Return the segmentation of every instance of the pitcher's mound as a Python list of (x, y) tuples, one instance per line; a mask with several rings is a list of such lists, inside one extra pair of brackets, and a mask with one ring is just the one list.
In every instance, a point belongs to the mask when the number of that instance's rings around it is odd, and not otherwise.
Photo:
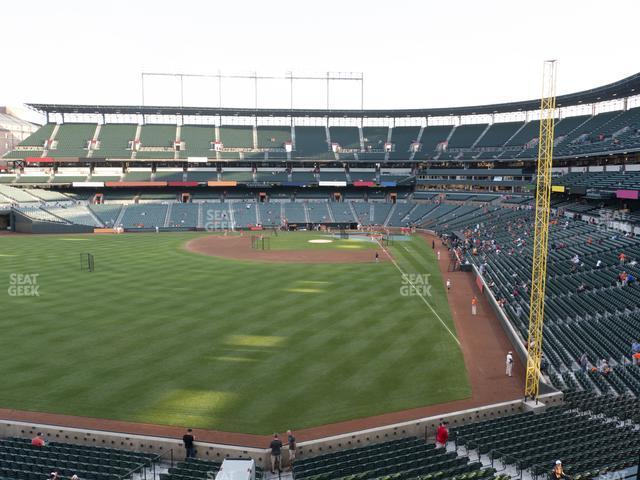
[(261, 250), (251, 249), (251, 236), (227, 236), (211, 235), (201, 237), (187, 242), (185, 248), (189, 251), (205, 255), (241, 260), (283, 263), (374, 263), (376, 251), (380, 261), (388, 261), (388, 256), (380, 249), (370, 249), (354, 251), (349, 249), (341, 250), (326, 249), (320, 250), (309, 249), (305, 250)]

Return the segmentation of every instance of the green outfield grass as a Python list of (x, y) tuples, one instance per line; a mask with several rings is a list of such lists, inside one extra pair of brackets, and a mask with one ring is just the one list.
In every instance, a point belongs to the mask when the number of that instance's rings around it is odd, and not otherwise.
[[(261, 434), (288, 428), (296, 429), (469, 397), (470, 389), (461, 352), (456, 342), (419, 296), (403, 296), (403, 278), (392, 263), (314, 265), (257, 263), (202, 256), (183, 250), (184, 243), (200, 234), (172, 233), (108, 235), (0, 237), (0, 281), (3, 285), (0, 321), (0, 407)], [(410, 274), (431, 274), (429, 301), (450, 329), (454, 330), (441, 279), (434, 262), (434, 254), (421, 238), (390, 246), (401, 268)], [(10, 296), (10, 284), (21, 280), (14, 274), (37, 274), (38, 296)], [(287, 244), (289, 248), (328, 248), (308, 243), (311, 233), (281, 235), (272, 242)], [(94, 253), (96, 272), (81, 272), (79, 254)]]

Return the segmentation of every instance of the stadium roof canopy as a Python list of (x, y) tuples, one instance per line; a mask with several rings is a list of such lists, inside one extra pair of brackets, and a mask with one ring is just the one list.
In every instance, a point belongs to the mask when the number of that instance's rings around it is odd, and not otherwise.
[[(474, 106), (439, 108), (409, 109), (385, 109), (381, 110), (369, 109), (334, 110), (320, 109), (265, 109), (243, 108), (154, 106), (81, 105), (28, 103), (29, 107), (45, 113), (80, 114), (134, 114), (157, 115), (245, 116), (274, 117), (290, 116), (299, 117), (351, 117), (355, 118), (368, 117), (378, 118), (391, 117), (408, 117), (453, 116), (517, 112), (537, 110), (540, 104), (540, 99), (523, 101)], [(608, 101), (640, 94), (640, 72), (631, 76), (604, 86), (569, 94), (557, 96), (556, 107), (567, 107)]]

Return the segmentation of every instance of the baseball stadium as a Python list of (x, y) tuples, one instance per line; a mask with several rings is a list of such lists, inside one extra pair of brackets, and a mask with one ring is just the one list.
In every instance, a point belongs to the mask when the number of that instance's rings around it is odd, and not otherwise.
[[(584, 90), (556, 95), (558, 61), (545, 61), (531, 85), (529, 100), (446, 107), (396, 109), (330, 108), (327, 73), (327, 108), (266, 108), (150, 104), (144, 100), (144, 73), (141, 104), (25, 103), (29, 120), (7, 109), (0, 113), (0, 130), (12, 139), (0, 161), (0, 273), (3, 283), (0, 347), (0, 480), (212, 480), (216, 479), (399, 480), (633, 479), (639, 476), (640, 436), (640, 73)], [(183, 74), (155, 74), (181, 80)]]

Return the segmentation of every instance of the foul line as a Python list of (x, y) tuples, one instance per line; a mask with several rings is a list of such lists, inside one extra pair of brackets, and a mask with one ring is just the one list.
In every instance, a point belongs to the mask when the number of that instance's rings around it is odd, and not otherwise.
[(429, 309), (433, 312), (443, 326), (459, 346), (462, 346), (459, 340), (446, 324), (437, 312), (421, 293), (419, 289), (415, 286), (406, 273), (405, 273), (383, 245), (382, 245), (378, 239), (375, 239), (377, 243), (401, 274), (415, 290), (418, 295)]

